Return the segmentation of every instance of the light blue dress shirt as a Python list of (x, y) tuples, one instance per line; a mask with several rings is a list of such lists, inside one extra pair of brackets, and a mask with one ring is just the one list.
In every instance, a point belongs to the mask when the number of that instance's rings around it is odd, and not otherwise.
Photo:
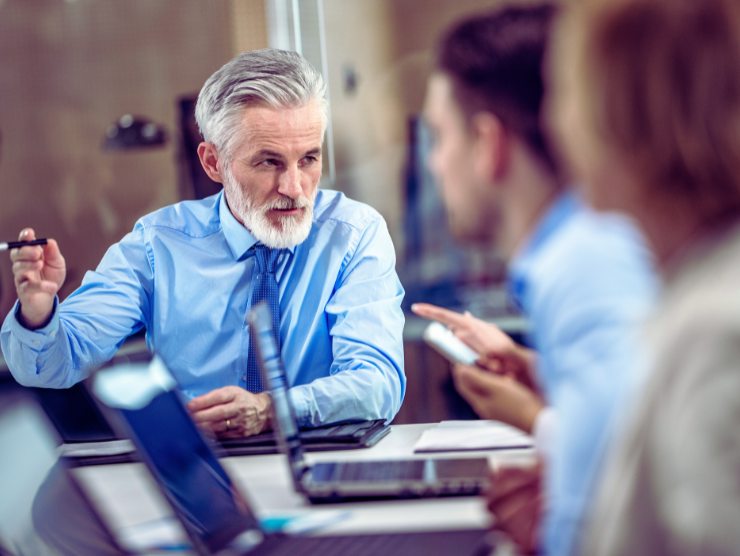
[(547, 554), (561, 556), (575, 551), (600, 464), (616, 420), (623, 417), (620, 411), (639, 374), (640, 361), (638, 335), (641, 324), (651, 308), (658, 288), (650, 254), (640, 235), (625, 217), (595, 213), (588, 209), (571, 193), (565, 193), (551, 206), (510, 266), (510, 284), (515, 299), (529, 319), (533, 346), (538, 354), (538, 373), (548, 404), (556, 411), (557, 423), (545, 480), (548, 505), (545, 516), (543, 548)]
[[(108, 250), (95, 272), (87, 272), (80, 287), (56, 308), (50, 324), (33, 332), (17, 323), (17, 305), (5, 319), (0, 336), (3, 353), (17, 382), (30, 386), (67, 387), (83, 379), (91, 368), (111, 358), (125, 339), (144, 326), (148, 347), (164, 359), (188, 399), (227, 385), (244, 385), (250, 336), (246, 318), (255, 268), (252, 250), (257, 240), (233, 217), (221, 193), (199, 201), (186, 201), (160, 209), (140, 219), (129, 234)], [(287, 251), (277, 267), (281, 311), (280, 330), (281, 350), (299, 423), (305, 426), (351, 419), (393, 419), (399, 408), (405, 393), (402, 334), (404, 318), (400, 305), (404, 293), (395, 270), (395, 252), (384, 220), (374, 209), (349, 199), (337, 191), (319, 190), (315, 203), (313, 225), (306, 241)]]

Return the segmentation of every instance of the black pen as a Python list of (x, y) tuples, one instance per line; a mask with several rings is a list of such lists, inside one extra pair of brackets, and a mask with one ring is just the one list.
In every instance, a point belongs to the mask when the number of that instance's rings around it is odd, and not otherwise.
[(4, 251), (6, 250), (28, 246), (47, 245), (47, 238), (40, 238), (35, 240), (25, 241), (20, 241), (0, 242), (0, 251)]

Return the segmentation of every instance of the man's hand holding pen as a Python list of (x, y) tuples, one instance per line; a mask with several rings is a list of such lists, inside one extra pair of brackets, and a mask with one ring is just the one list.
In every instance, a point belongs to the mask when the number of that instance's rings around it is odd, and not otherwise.
[[(45, 325), (51, 316), (54, 304), (55, 297), (63, 284), (66, 276), (66, 263), (55, 240), (49, 238), (44, 245), (25, 245), (13, 248), (10, 253), (15, 286), (20, 304), (19, 319), (23, 325), (30, 329), (36, 329)], [(30, 228), (25, 228), (20, 232), (19, 241), (24, 242), (30, 242), (36, 240), (34, 230)], [(9, 242), (9, 246), (14, 247), (13, 243)]]

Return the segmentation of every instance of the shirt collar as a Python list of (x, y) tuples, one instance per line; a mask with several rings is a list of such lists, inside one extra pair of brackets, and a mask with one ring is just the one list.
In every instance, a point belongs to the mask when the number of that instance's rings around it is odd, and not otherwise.
[[(231, 212), (226, 201), (225, 195), (223, 189), (220, 193), (219, 206), (219, 216), (224, 236), (233, 256), (237, 260), (242, 260), (250, 255), (249, 251), (259, 242), (246, 227), (237, 220)], [(295, 246), (291, 246), (284, 249), (292, 254), (295, 250)]]
[(566, 191), (559, 196), (548, 209), (512, 260), (509, 266), (509, 292), (516, 304), (527, 313), (528, 309), (528, 288), (529, 276), (536, 257), (546, 243), (569, 219), (571, 215), (580, 210), (583, 206), (582, 202), (573, 191)]

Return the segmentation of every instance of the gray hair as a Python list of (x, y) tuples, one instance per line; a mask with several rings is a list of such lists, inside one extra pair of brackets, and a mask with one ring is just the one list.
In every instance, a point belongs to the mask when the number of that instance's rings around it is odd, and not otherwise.
[(321, 102), (325, 130), (327, 116), (326, 85), (321, 74), (296, 52), (273, 49), (263, 49), (244, 52), (228, 62), (207, 79), (199, 94), (195, 110), (195, 117), (203, 139), (214, 144), (219, 152), (228, 159), (232, 155), (239, 122), (239, 114), (244, 107), (254, 104), (264, 104), (276, 108), (289, 108), (302, 106), (315, 99)]

